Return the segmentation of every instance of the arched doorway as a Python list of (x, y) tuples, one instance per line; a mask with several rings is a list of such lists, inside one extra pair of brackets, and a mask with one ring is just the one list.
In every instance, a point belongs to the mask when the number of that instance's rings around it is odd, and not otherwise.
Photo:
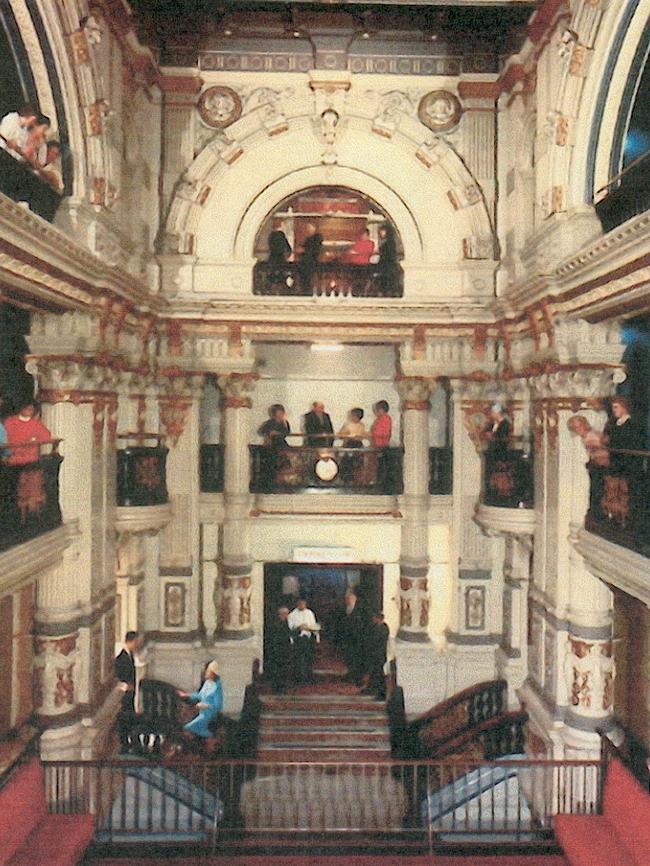
[(258, 264), (255, 270), (254, 292), (258, 294), (295, 295), (325, 295), (398, 297), (403, 294), (400, 262), (403, 257), (403, 245), (398, 232), (389, 215), (374, 201), (360, 192), (340, 186), (315, 186), (303, 190), (284, 199), (267, 214), (256, 235), (253, 252)]

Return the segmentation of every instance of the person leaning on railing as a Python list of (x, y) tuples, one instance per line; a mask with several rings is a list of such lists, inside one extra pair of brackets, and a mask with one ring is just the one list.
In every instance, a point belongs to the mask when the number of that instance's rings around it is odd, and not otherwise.
[(47, 427), (37, 418), (37, 406), (33, 400), (23, 401), (17, 414), (6, 418), (4, 422), (8, 446), (21, 446), (12, 449), (6, 461), (9, 465), (22, 465), (39, 461), (40, 455), (40, 445), (51, 441), (51, 434)]

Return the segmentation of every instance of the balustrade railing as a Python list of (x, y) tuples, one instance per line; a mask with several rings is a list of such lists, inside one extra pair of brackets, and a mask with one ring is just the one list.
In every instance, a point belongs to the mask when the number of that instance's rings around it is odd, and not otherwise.
[(211, 493), (223, 492), (224, 486), (224, 446), (221, 444), (202, 444), (200, 448), (200, 492)]
[(380, 269), (377, 265), (358, 265), (335, 262), (321, 263), (308, 278), (301, 270), (300, 263), (287, 263), (283, 265), (276, 265), (265, 262), (259, 262), (255, 265), (253, 279), (253, 293), (257, 295), (334, 297), (403, 297), (403, 272), (399, 265), (389, 270)]
[(482, 452), (482, 481), (481, 500), (485, 505), (506, 508), (532, 508), (534, 504), (533, 452), (526, 448), (489, 446)]
[(27, 201), (32, 211), (47, 221), (52, 222), (62, 199), (60, 195), (34, 172), (26, 163), (19, 162), (4, 149), (0, 147), (0, 192), (17, 202)]
[(49, 762), (45, 764), (46, 794), (50, 812), (61, 814), (91, 813), (96, 816), (96, 844), (110, 850), (111, 845), (165, 844), (204, 852), (227, 849), (228, 842), (263, 834), (264, 842), (291, 833), (313, 845), (315, 832), (322, 839), (363, 833), (365, 839), (395, 834), (401, 846), (414, 840), (433, 851), (437, 845), (467, 839), (481, 845), (552, 839), (552, 818), (559, 812), (586, 814), (601, 812), (602, 763), (598, 761), (542, 761), (516, 757), (500, 761), (467, 760), (342, 763), (263, 762), (248, 760), (225, 760), (205, 763), (120, 761)]
[(294, 493), (302, 491), (330, 491), (384, 495), (395, 495), (403, 492), (402, 465), (402, 448), (360, 448), (293, 446), (280, 448), (252, 445), (250, 449), (251, 457), (251, 476), (250, 491), (256, 493)]
[(452, 493), (453, 481), (453, 450), (449, 447), (429, 447), (429, 491), (431, 495), (448, 495)]
[(26, 443), (19, 445), (3, 444), (0, 448), (0, 552), (13, 546), (28, 541), (61, 525), (62, 519), (59, 501), (59, 469), (63, 459), (58, 453), (59, 438), (43, 443)]
[(600, 448), (596, 456), (597, 462), (593, 459), (587, 464), (590, 479), (590, 502), (584, 525), (588, 530), (615, 543), (650, 557), (650, 451), (621, 450)]
[[(146, 433), (127, 433), (118, 435), (118, 439), (124, 441), (124, 446), (117, 449), (117, 505), (122, 507), (163, 505), (168, 502), (168, 493), (166, 483), (166, 461), (168, 450), (164, 445), (164, 435)], [(147, 445), (146, 441), (156, 443)]]

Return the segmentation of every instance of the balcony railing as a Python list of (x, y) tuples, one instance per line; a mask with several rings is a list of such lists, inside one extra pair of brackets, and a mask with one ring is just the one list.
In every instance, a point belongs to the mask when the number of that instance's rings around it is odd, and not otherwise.
[(590, 476), (590, 503), (585, 525), (588, 530), (615, 543), (631, 549), (650, 558), (650, 451), (602, 450), (603, 454), (600, 462), (607, 462), (606, 466), (599, 466), (591, 462), (586, 465)]
[(453, 477), (453, 450), (449, 447), (429, 447), (429, 493), (432, 495), (448, 495), (452, 493)]
[(320, 841), (336, 839), (339, 845), (359, 843), (358, 834), (363, 833), (364, 845), (374, 839), (384, 845), (392, 843), (403, 848), (411, 843), (433, 852), (437, 846), (469, 840), (476, 846), (552, 841), (552, 819), (556, 813), (595, 814), (600, 813), (603, 764), (599, 761), (543, 761), (515, 757), (500, 761), (329, 762), (325, 763), (237, 760), (206, 762), (105, 761), (53, 762), (44, 764), (47, 797), (50, 811), (59, 814), (93, 814), (96, 819), (96, 843), (108, 853), (112, 846), (165, 844), (197, 853), (223, 852), (247, 839), (286, 845), (286, 833), (292, 833), (292, 844), (314, 845), (316, 832)]
[(534, 504), (533, 454), (526, 448), (505, 448), (498, 447), (487, 447), (482, 453), (482, 483), (481, 500), (485, 505), (506, 508), (532, 508)]
[(402, 448), (379, 448), (313, 447), (303, 446), (276, 448), (252, 445), (250, 449), (252, 462), (250, 491), (254, 493), (294, 493), (306, 491), (395, 495), (403, 493), (402, 464)]
[[(163, 505), (168, 502), (168, 494), (166, 484), (166, 461), (168, 450), (163, 444), (165, 438), (157, 434), (141, 433), (128, 433), (120, 435), (118, 439), (125, 440), (125, 445), (117, 450), (117, 505), (122, 507)], [(152, 445), (144, 445), (147, 441), (156, 443)]]
[(606, 191), (606, 195), (595, 204), (596, 211), (605, 232), (609, 231), (629, 219), (650, 209), (650, 150), (639, 158), (631, 163), (598, 192)]
[(224, 446), (221, 444), (202, 444), (200, 450), (200, 491), (206, 493), (216, 493), (223, 492), (224, 486)]
[[(42, 444), (4, 445), (0, 448), (2, 459), (0, 463), (0, 552), (18, 544), (26, 542), (61, 525), (62, 519), (59, 501), (59, 468), (63, 459), (58, 453), (59, 438)], [(12, 456), (19, 460), (22, 451), (38, 449), (39, 455), (35, 461), (11, 465)]]
[(20, 162), (0, 147), (0, 192), (17, 202), (26, 201), (32, 211), (47, 221), (52, 222), (63, 197), (44, 181), (39, 178), (27, 164)]
[(253, 293), (258, 295), (337, 297), (403, 297), (403, 272), (399, 265), (389, 271), (379, 269), (377, 265), (357, 265), (335, 262), (323, 263), (316, 268), (309, 279), (300, 271), (300, 264), (290, 263), (278, 266), (265, 262), (258, 262), (254, 268), (253, 285)]

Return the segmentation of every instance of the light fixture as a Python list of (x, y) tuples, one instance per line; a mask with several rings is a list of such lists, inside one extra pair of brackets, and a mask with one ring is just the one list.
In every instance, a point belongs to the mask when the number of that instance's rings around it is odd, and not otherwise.
[(337, 352), (342, 351), (344, 347), (343, 344), (335, 342), (319, 342), (310, 344), (310, 350), (313, 352)]

